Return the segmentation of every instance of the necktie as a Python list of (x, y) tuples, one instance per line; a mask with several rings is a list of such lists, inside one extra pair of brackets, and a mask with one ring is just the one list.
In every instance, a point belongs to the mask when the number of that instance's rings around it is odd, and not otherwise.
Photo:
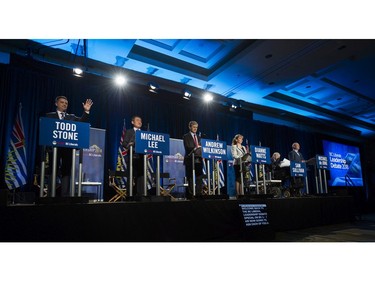
[(64, 120), (65, 118), (65, 113), (63, 112), (59, 113), (61, 114), (61, 118), (59, 119)]
[(198, 143), (195, 133), (194, 135), (194, 139), (195, 147), (198, 147)]

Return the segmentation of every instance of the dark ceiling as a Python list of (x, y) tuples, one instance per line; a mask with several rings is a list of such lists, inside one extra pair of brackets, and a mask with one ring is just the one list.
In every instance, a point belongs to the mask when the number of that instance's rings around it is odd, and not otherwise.
[(343, 39), (322, 40), (294, 39), (249, 40), (239, 39), (123, 39), (110, 40), (106, 39), (60, 39), (50, 40), (0, 40), (0, 52), (11, 52), (67, 67), (72, 67), (79, 63), (89, 72), (107, 76), (112, 75), (105, 66), (109, 66), (132, 73), (132, 79), (138, 79), (144, 83), (145, 79), (156, 83), (162, 88), (176, 92), (186, 88), (199, 95), (206, 90), (214, 94), (214, 100), (225, 100), (253, 110), (256, 119), (273, 111), (273, 120), (293, 118), (327, 124), (342, 128), (359, 136), (367, 138), (375, 136), (375, 40)]

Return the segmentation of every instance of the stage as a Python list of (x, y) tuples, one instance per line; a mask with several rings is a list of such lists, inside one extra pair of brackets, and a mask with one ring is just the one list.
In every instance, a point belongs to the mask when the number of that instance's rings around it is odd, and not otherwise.
[[(354, 216), (353, 198), (349, 196), (312, 196), (308, 197), (275, 199), (265, 198), (243, 198), (238, 200), (208, 199), (161, 202), (146, 201), (140, 202), (135, 201), (112, 203), (101, 202), (95, 203), (10, 205), (0, 207), (0, 242), (7, 242), (232, 242), (273, 241), (275, 232), (284, 231), (351, 221)], [(268, 224), (260, 226), (245, 226), (241, 205), (265, 205)]]

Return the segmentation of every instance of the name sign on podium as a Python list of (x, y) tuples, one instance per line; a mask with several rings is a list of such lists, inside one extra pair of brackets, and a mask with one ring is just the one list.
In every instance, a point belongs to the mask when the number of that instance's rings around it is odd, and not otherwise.
[(136, 133), (136, 140), (135, 151), (136, 153), (145, 154), (168, 155), (170, 154), (170, 148), (169, 135), (165, 134), (147, 131), (137, 130)]
[(329, 169), (329, 165), (328, 158), (327, 156), (320, 155), (316, 155), (316, 161), (317, 169), (322, 169), (327, 170)]
[(66, 120), (55, 119), (53, 118), (41, 117), (39, 125), (39, 145), (74, 148), (76, 149), (83, 148), (89, 148), (90, 130), (90, 125), (89, 123)]
[(206, 139), (201, 139), (202, 151), (202, 157), (208, 159), (216, 159), (227, 160), (227, 147), (226, 142), (222, 141), (218, 141)]
[(268, 147), (264, 147), (251, 145), (250, 148), (252, 156), (252, 161), (253, 163), (262, 164), (270, 164), (270, 150)]
[(302, 162), (297, 162), (291, 161), (290, 164), (290, 172), (292, 177), (306, 177), (306, 163)]

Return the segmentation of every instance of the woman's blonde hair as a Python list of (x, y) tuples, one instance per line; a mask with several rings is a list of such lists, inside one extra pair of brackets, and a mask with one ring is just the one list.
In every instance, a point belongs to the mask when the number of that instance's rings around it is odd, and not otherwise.
[(232, 141), (232, 145), (233, 145), (237, 144), (238, 138), (242, 137), (242, 138), (244, 137), (240, 134), (236, 134), (233, 139)]
[(272, 156), (272, 158), (277, 159), (279, 159), (281, 155), (280, 154), (279, 152), (274, 152)]

